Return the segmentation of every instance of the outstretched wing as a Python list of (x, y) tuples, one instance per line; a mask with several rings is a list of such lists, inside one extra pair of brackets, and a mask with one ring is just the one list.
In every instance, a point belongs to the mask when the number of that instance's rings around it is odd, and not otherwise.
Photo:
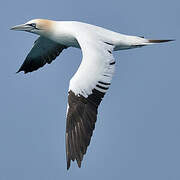
[(79, 167), (81, 167), (81, 163), (84, 155), (90, 142), (95, 126), (96, 118), (97, 120), (98, 107), (101, 101), (109, 87), (111, 83), (111, 81), (114, 71), (115, 65), (115, 61), (112, 54), (113, 49), (113, 45), (98, 39), (93, 40), (93, 38), (87, 40), (87, 38), (77, 38), (82, 50), (83, 58), (78, 70), (71, 80), (70, 83), (68, 95), (68, 100), (66, 130), (66, 151), (67, 165), (67, 169), (69, 169), (71, 161), (76, 160)]
[(66, 46), (59, 44), (46, 38), (40, 36), (34, 43), (34, 45), (33, 47), (27, 56), (24, 62), (20, 68), (17, 72), (24, 71), (24, 73), (26, 73), (34, 71), (45, 65), (46, 63), (50, 64), (62, 51), (63, 49), (67, 48)]

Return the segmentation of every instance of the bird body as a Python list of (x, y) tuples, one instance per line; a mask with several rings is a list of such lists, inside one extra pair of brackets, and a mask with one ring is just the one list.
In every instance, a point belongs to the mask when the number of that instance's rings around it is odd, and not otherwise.
[(136, 36), (130, 36), (111, 31), (97, 26), (75, 21), (54, 21), (42, 19), (35, 19), (21, 25), (15, 26), (11, 29), (34, 33), (40, 36), (35, 42), (33, 47), (20, 68), (18, 72), (23, 71), (26, 73), (34, 71), (48, 63), (49, 64), (66, 48), (71, 47), (80, 48), (82, 51), (82, 61), (77, 71), (70, 81), (68, 93), (68, 97), (66, 129), (66, 147), (67, 169), (69, 169), (71, 161), (76, 160), (80, 168), (81, 164), (84, 155), (90, 142), (92, 134), (94, 129), (98, 111), (98, 107), (101, 101), (108, 89), (111, 83), (115, 68), (115, 61), (113, 55), (113, 51), (136, 48), (151, 44), (172, 41), (170, 40), (151, 40)]

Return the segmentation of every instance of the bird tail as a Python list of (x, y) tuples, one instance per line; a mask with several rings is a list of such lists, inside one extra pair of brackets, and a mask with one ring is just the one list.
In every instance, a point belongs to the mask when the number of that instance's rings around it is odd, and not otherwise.
[(148, 39), (147, 44), (147, 45), (150, 44), (162, 43), (166, 42), (175, 41), (174, 39), (170, 39), (162, 40), (152, 40)]
[(167, 42), (174, 41), (174, 39), (167, 39), (157, 40), (147, 39), (143, 37), (133, 36), (129, 36), (125, 35), (124, 37), (126, 37), (122, 39), (125, 40), (123, 42), (121, 38), (120, 40), (118, 40), (116, 44), (115, 42), (115, 46), (114, 50), (117, 51), (115, 50), (120, 50), (127, 49), (136, 48), (149, 45), (154, 44), (162, 43)]
[(154, 44), (163, 43), (172, 41), (176, 41), (173, 39), (169, 39), (163, 40), (165, 39), (161, 40), (155, 40), (149, 39), (142, 38), (138, 39), (138, 41), (135, 45), (131, 46), (134, 48), (135, 47), (140, 47), (149, 45)]

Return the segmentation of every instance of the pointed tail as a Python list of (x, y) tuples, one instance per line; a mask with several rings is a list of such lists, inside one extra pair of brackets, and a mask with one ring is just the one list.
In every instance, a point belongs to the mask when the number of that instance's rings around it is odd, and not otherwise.
[[(144, 42), (141, 43), (141, 41), (138, 45), (137, 43), (137, 47), (139, 45), (140, 46), (144, 46), (154, 44), (163, 43), (172, 41), (176, 41), (173, 39), (159, 40), (146, 39), (144, 38)], [(143, 42), (143, 39), (141, 39), (142, 40)]]
[(134, 36), (130, 36), (124, 35), (124, 37), (122, 41), (122, 36), (121, 34), (121, 39), (117, 40), (118, 41), (114, 43), (115, 47), (114, 49), (115, 51), (120, 50), (129, 49), (136, 48), (149, 45), (154, 44), (162, 43), (166, 42), (175, 41), (174, 39), (167, 39), (157, 40), (147, 39), (143, 37)]
[(148, 44), (162, 43), (172, 41), (176, 41), (173, 39), (169, 39), (167, 40), (148, 40)]

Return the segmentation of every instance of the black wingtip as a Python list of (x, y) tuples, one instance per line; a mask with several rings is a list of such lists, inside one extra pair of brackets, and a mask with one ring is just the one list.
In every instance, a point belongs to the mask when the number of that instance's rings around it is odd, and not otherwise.
[(24, 71), (22, 67), (22, 65), (16, 73), (18, 73), (22, 71)]
[(27, 71), (21, 68), (16, 72), (16, 74), (22, 72), (23, 70), (24, 74), (28, 74), (27, 73), (32, 71)]
[(67, 170), (69, 170), (71, 162), (69, 159), (67, 162)]
[(16, 74), (21, 72), (24, 71), (24, 74), (29, 73), (23, 70), (18, 70), (16, 73)]
[(79, 168), (81, 168), (81, 160), (76, 160)]
[[(67, 170), (69, 170), (70, 166), (70, 162), (71, 161), (67, 162)], [(81, 168), (81, 161), (77, 161), (78, 167)]]
[(20, 72), (21, 72), (21, 70), (17, 70), (19, 71), (16, 71), (16, 74)]

